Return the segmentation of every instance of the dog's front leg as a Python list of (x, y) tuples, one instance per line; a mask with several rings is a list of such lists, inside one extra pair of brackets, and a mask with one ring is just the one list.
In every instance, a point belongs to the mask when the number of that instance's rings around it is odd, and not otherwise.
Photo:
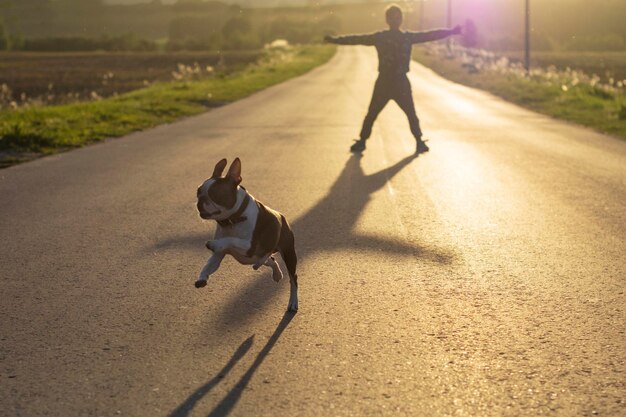
[(263, 264), (271, 268), (273, 273), (273, 281), (278, 282), (282, 279), (283, 275), (283, 274), (279, 265), (273, 256), (271, 256), (266, 260), (267, 261)]
[(219, 267), (225, 255), (223, 252), (215, 252), (209, 259), (206, 264), (201, 271), (197, 281), (195, 283), (195, 288), (200, 288), (206, 286), (207, 282), (209, 276), (215, 272)]
[(270, 252), (269, 254), (262, 258), (253, 265), (253, 269), (256, 270), (257, 270), (263, 265), (271, 266), (268, 263), (269, 259), (273, 256), (272, 255)]

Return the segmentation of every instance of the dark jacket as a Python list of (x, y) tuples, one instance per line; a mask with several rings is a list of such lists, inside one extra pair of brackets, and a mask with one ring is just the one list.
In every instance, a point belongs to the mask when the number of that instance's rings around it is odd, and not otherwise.
[(424, 43), (445, 38), (453, 34), (453, 30), (444, 29), (436, 30), (421, 32), (413, 32), (394, 30), (387, 30), (369, 34), (351, 35), (330, 38), (330, 42), (343, 45), (362, 45), (375, 46), (378, 54), (379, 62), (379, 67), (378, 69), (381, 74), (401, 74), (409, 72), (412, 44)]

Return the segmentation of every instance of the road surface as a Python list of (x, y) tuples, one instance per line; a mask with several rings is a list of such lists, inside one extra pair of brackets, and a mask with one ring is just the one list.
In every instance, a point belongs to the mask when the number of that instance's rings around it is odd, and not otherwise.
[[(418, 109), (432, 151), (415, 159), (407, 119), (393, 103), (381, 115), (362, 159), (347, 152), (360, 127), (376, 74), (376, 56), (371, 48), (342, 48), (330, 63), (301, 77), (198, 117), (0, 171), (0, 296), (0, 416), (329, 416), (626, 415), (626, 233), (626, 142), (529, 112), (484, 93), (451, 83), (416, 64), (410, 74)], [(258, 272), (228, 259), (203, 290), (192, 285), (209, 252), (203, 246), (215, 226), (200, 220), (195, 209), (196, 189), (221, 157), (243, 159), (243, 183), (258, 199), (285, 213), (295, 228), (299, 254), (300, 312), (286, 316), (289, 282), (273, 283), (270, 271)]]

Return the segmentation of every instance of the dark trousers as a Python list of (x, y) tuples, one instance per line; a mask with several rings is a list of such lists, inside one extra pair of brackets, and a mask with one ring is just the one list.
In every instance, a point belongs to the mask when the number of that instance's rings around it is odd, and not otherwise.
[(367, 114), (364, 120), (360, 136), (360, 138), (364, 140), (370, 137), (374, 122), (381, 111), (390, 100), (394, 100), (404, 112), (407, 116), (412, 134), (416, 139), (421, 140), (422, 134), (420, 127), (419, 120), (416, 114), (412, 95), (411, 86), (406, 74), (394, 74), (392, 75), (380, 74), (376, 81), (372, 97)]

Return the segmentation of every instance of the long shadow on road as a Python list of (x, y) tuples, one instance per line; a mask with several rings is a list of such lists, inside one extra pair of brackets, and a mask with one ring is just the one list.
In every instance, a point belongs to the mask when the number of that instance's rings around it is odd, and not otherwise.
[(354, 230), (357, 221), (371, 199), (371, 195), (380, 189), (406, 166), (416, 159), (417, 155), (407, 156), (393, 165), (373, 174), (365, 175), (361, 166), (361, 157), (353, 154), (348, 160), (344, 168), (326, 196), (307, 212), (293, 223), (296, 234), (298, 250), (306, 257), (320, 251), (329, 252), (348, 249), (373, 251), (377, 253), (381, 251), (423, 259), (439, 263), (450, 263), (451, 255), (443, 251), (404, 242), (402, 238), (381, 236), (359, 233)]
[(189, 415), (197, 403), (199, 401), (207, 394), (227, 375), (236, 364), (248, 351), (253, 344), (254, 336), (249, 336), (239, 347), (228, 362), (217, 375), (196, 390), (178, 407), (170, 413), (169, 417), (185, 417)]
[[(252, 364), (235, 385), (228, 393), (213, 409), (208, 415), (208, 417), (220, 417), (227, 416), (232, 410), (237, 403), (252, 377), (258, 368), (262, 363), (278, 340), (283, 332), (294, 317), (294, 313), (286, 312), (272, 335), (257, 356)], [(219, 382), (249, 350), (252, 345), (254, 336), (251, 336), (242, 343), (226, 366), (213, 378), (194, 392), (178, 407), (168, 417), (187, 417), (191, 412), (199, 400), (209, 393)]]

